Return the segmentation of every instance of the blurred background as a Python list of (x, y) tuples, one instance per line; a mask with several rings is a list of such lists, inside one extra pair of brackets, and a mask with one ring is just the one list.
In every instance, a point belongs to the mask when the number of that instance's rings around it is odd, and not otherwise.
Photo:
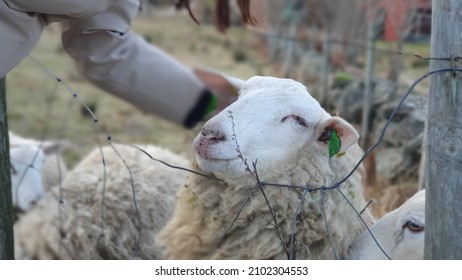
[[(305, 84), (311, 94), (333, 115), (338, 115), (353, 124), (361, 134), (361, 144), (365, 149), (377, 141), (388, 118), (410, 86), (430, 68), (427, 58), (430, 52), (431, 0), (426, 0), (252, 0), (252, 12), (259, 24), (253, 27), (243, 26), (236, 2), (232, 2), (231, 28), (221, 34), (214, 26), (215, 0), (191, 0), (191, 9), (201, 25), (195, 24), (186, 10), (175, 11), (174, 1), (145, 0), (132, 30), (190, 67), (211, 68), (245, 80), (257, 74), (292, 78)], [(46, 29), (31, 55), (51, 72), (65, 81), (78, 95), (78, 102), (68, 90), (28, 57), (7, 75), (7, 97), (9, 129), (19, 135), (39, 139), (68, 139), (75, 145), (62, 153), (70, 169), (99, 143), (104, 144), (108, 135), (121, 142), (158, 144), (187, 155), (198, 129), (189, 130), (145, 113), (95, 87), (83, 78), (61, 46), (59, 25), (51, 24)], [(392, 121), (384, 136), (382, 144), (366, 159), (367, 181), (366, 195), (375, 201), (372, 207), (378, 217), (401, 204), (418, 189), (419, 167), (421, 156), (421, 144), (427, 107), (428, 81), (419, 84)], [(82, 104), (89, 108), (98, 118), (97, 125)]]

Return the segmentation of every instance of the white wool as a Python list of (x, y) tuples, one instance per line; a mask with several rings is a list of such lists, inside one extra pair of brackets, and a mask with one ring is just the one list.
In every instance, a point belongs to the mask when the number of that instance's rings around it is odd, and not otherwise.
[(41, 149), (43, 153), (41, 175), (41, 179), (44, 190), (46, 191), (53, 186), (58, 185), (64, 178), (68, 170), (65, 162), (60, 155), (61, 152), (71, 146), (71, 142), (64, 140), (50, 140), (40, 141), (35, 139), (23, 137), (15, 134), (10, 131), (9, 136), (10, 146), (32, 146)]
[(387, 259), (377, 244), (378, 243), (391, 259), (410, 259), (419, 260), (423, 259), (424, 253), (425, 203), (425, 189), (418, 192), (407, 201), (403, 205), (379, 219), (370, 229), (377, 242), (372, 237), (370, 233), (366, 231), (354, 242), (349, 251), (349, 258), (356, 259)]
[[(158, 259), (162, 257), (154, 241), (155, 234), (164, 226), (174, 209), (175, 193), (185, 181), (189, 172), (172, 168), (151, 159), (143, 152), (135, 148), (122, 145), (114, 145), (116, 152), (109, 146), (102, 149), (97, 148), (87, 156), (66, 176), (61, 189), (57, 186), (53, 187), (42, 199), (34, 209), (22, 216), (15, 225), (15, 254), (17, 259)], [(190, 163), (186, 159), (167, 150), (154, 146), (138, 146), (151, 156), (173, 165), (187, 168)], [(104, 168), (102, 163), (101, 152), (103, 153), (106, 166), (106, 180), (104, 180)], [(135, 207), (133, 190), (135, 194), (138, 210)], [(102, 207), (103, 189), (104, 185), (104, 207)], [(64, 202), (59, 204), (60, 193)], [(130, 170), (125, 165), (129, 166)]]
[(60, 154), (53, 154), (49, 155), (46, 155), (44, 159), (42, 170), (42, 183), (46, 192), (52, 187), (58, 185), (63, 181), (65, 177), (68, 172), (68, 169), (65, 161)]

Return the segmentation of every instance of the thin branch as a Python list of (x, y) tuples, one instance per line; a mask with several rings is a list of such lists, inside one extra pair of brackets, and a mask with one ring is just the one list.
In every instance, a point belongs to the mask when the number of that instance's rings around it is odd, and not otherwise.
[(240, 148), (235, 131), (235, 126), (233, 117), (231, 111), (227, 111), (229, 112), (229, 117), (232, 123), (232, 129), (233, 133), (232, 136), (236, 144), (236, 151), (238, 152), (238, 156), (243, 162), (247, 171), (251, 174), (250, 175), (256, 183), (260, 190), (263, 196), (271, 214), (275, 227), (285, 251), (288, 258), (290, 257), (289, 251), (284, 241), (282, 231), (278, 224), (277, 219), (266, 195), (263, 189), (263, 186), (258, 176), (257, 167), (256, 169), (257, 162), (252, 162), (253, 168), (253, 173), (247, 162), (247, 159), (243, 157)]

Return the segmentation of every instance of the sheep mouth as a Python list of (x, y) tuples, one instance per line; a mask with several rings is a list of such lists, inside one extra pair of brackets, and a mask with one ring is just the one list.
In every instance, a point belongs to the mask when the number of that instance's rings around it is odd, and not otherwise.
[(208, 155), (207, 155), (200, 153), (196, 153), (197, 157), (203, 160), (211, 162), (227, 162), (232, 161), (238, 159), (237, 157), (235, 158), (221, 158), (215, 157)]
[(207, 155), (197, 154), (198, 157), (203, 160), (210, 161), (230, 161), (238, 159), (236, 158), (222, 158), (212, 157)]

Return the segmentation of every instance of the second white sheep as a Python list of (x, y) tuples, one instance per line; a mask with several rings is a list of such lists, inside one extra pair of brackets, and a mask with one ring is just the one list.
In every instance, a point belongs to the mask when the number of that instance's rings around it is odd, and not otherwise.
[[(114, 150), (110, 145), (101, 150), (97, 148), (78, 164), (66, 177), (61, 188), (56, 186), (46, 193), (34, 209), (24, 215), (15, 225), (15, 254), (17, 259), (158, 259), (163, 257), (154, 240), (157, 233), (166, 223), (174, 209), (175, 193), (185, 181), (189, 172), (169, 167), (148, 157), (145, 153), (175, 166), (188, 167), (189, 161), (167, 150), (154, 146), (139, 146), (144, 152), (132, 147), (121, 145), (114, 145)], [(104, 156), (105, 170), (102, 159), (101, 152)]]
[[(365, 231), (352, 245), (349, 251), (349, 258), (354, 259), (373, 259), (384, 260), (389, 258), (394, 259), (407, 259), (422, 260), (424, 255), (425, 215), (425, 189), (418, 192), (397, 209), (385, 215), (374, 224), (370, 229), (371, 233)], [(374, 236), (376, 240), (371, 237)], [(387, 254), (386, 256), (383, 251)]]

